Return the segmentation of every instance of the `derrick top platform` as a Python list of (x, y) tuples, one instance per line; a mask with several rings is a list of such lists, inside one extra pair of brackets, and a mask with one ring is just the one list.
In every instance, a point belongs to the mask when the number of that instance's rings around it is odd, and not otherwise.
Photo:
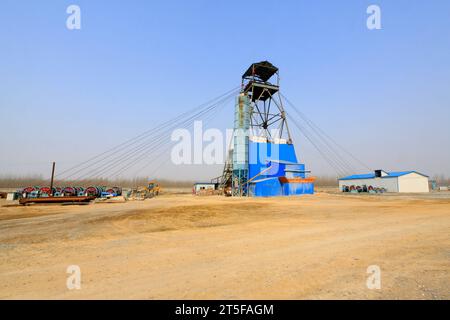
[(242, 79), (256, 78), (261, 81), (263, 82), (267, 82), (271, 77), (277, 73), (279, 69), (269, 62), (267, 61), (260, 61), (262, 62), (254, 63), (252, 64), (243, 75)]
[(242, 76), (242, 92), (251, 96), (252, 101), (265, 101), (271, 98), (276, 93), (279, 91), (279, 86), (271, 84), (269, 81), (274, 75), (278, 74), (279, 69), (269, 62), (267, 61), (262, 61), (257, 63), (253, 63)]

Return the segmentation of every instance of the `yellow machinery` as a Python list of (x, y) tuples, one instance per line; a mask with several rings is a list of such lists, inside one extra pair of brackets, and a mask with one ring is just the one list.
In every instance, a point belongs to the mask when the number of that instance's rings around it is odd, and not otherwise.
[(148, 190), (149, 197), (151, 197), (158, 196), (160, 192), (161, 189), (159, 185), (156, 181), (150, 181), (147, 188)]
[(159, 195), (161, 191), (161, 188), (159, 184), (155, 181), (150, 181), (146, 187), (139, 187), (135, 189), (133, 189), (131, 195), (131, 199), (138, 200), (143, 200), (147, 199), (152, 198)]

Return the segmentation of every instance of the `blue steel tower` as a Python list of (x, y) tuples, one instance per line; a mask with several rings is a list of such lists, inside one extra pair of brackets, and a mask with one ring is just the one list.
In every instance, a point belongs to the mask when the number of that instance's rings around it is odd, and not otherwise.
[[(267, 196), (296, 195), (314, 192), (314, 178), (306, 178), (305, 165), (297, 162), (297, 158), (288, 125), (279, 86), (279, 69), (267, 61), (252, 64), (242, 76), (242, 89), (236, 100), (233, 141), (228, 160), (223, 172), (221, 183), (224, 189), (231, 188), (230, 194), (234, 196)], [(270, 81), (275, 78), (275, 84)]]
[[(279, 69), (267, 61), (260, 62), (252, 64), (242, 76), (242, 94), (249, 97), (251, 104), (250, 112), (252, 135), (256, 137), (260, 137), (270, 142), (275, 142), (282, 138), (287, 143), (292, 144), (292, 141), (280, 93), (279, 80)], [(269, 82), (274, 78), (276, 84)]]

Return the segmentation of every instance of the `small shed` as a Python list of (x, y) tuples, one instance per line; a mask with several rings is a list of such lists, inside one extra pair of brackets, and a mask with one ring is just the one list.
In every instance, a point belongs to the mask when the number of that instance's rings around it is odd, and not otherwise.
[(196, 194), (201, 194), (207, 192), (214, 192), (217, 188), (217, 184), (215, 183), (202, 182), (198, 182), (194, 184), (193, 189), (193, 193)]

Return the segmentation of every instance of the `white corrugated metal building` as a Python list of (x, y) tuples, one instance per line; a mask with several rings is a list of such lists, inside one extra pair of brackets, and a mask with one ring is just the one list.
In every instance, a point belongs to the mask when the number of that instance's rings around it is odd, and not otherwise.
[(216, 184), (214, 183), (210, 183), (206, 182), (204, 183), (202, 182), (198, 182), (194, 184), (193, 191), (194, 194), (198, 194), (202, 192), (210, 191), (214, 191), (216, 188)]
[(388, 192), (415, 193), (424, 193), (429, 192), (429, 177), (421, 173), (414, 171), (392, 172), (388, 172), (381, 170), (375, 170), (374, 173), (349, 176), (339, 179), (339, 188), (342, 192), (345, 187), (355, 186), (366, 187), (372, 186), (374, 188), (384, 188)]

